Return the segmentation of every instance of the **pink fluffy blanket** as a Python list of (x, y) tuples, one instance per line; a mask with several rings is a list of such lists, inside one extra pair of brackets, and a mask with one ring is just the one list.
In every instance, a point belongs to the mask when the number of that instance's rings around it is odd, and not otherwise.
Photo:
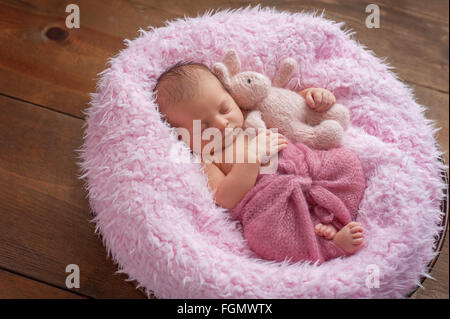
[(314, 226), (319, 223), (327, 224), (332, 223), (338, 230), (355, 219), (358, 207), (363, 195), (365, 187), (365, 176), (360, 162), (356, 154), (348, 149), (338, 148), (325, 151), (311, 149), (304, 144), (288, 142), (288, 147), (279, 153), (277, 170), (275, 174), (260, 174), (257, 179), (256, 184), (230, 212), (231, 216), (242, 223), (244, 234), (250, 248), (262, 258), (279, 261), (289, 258), (293, 261), (316, 261), (323, 262), (330, 259), (345, 255), (345, 252), (332, 242), (314, 233)]

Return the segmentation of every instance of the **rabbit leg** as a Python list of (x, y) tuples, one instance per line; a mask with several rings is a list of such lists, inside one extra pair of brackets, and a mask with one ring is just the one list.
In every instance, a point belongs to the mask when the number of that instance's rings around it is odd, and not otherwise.
[(341, 125), (337, 122), (333, 120), (326, 120), (321, 123), (313, 127), (298, 121), (294, 121), (290, 123), (290, 132), (289, 136), (285, 134), (287, 137), (293, 139), (294, 141), (302, 143), (310, 147), (317, 149), (328, 149), (338, 147), (341, 143), (344, 131)]
[(329, 110), (325, 112), (317, 112), (312, 109), (307, 107), (305, 114), (305, 121), (310, 125), (315, 126), (326, 120), (333, 120), (339, 123), (345, 131), (348, 128), (350, 120), (349, 112), (347, 108), (341, 104), (335, 103)]
[(344, 134), (344, 130), (340, 123), (336, 121), (332, 120), (325, 120), (318, 125), (313, 128), (315, 132), (316, 136), (314, 148), (319, 149), (328, 149), (340, 146)]

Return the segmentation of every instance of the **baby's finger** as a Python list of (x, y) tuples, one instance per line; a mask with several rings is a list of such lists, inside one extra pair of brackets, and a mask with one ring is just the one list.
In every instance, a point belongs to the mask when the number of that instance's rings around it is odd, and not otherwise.
[(320, 106), (320, 105), (322, 101), (322, 94), (319, 90), (317, 93), (317, 91), (313, 93), (314, 97), (314, 100), (315, 104)]
[(321, 97), (320, 107), (322, 107), (326, 102), (326, 92), (322, 91), (320, 95)]
[(326, 110), (327, 108), (327, 104), (323, 103), (320, 105), (321, 106), (317, 108), (317, 112), (322, 112)]
[(331, 97), (329, 93), (327, 92), (325, 92), (324, 95), (322, 106), (326, 106), (325, 107), (329, 105), (330, 105), (331, 101)]
[(267, 136), (271, 134), (271, 131), (269, 130), (265, 130), (265, 132), (261, 132), (260, 136), (261, 135), (262, 136), (266, 135)]
[(308, 91), (307, 95), (306, 96), (306, 101), (308, 105), (312, 108), (316, 107), (315, 106), (315, 103), (311, 93), (311, 91)]
[(270, 136), (272, 140), (273, 139), (277, 139), (281, 136), (283, 136), (279, 133), (274, 133)]

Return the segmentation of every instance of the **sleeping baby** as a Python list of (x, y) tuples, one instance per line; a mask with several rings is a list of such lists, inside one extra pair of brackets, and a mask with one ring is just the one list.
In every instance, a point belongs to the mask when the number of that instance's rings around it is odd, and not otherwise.
[[(202, 165), (217, 204), (229, 211), (232, 217), (242, 223), (244, 235), (250, 248), (262, 258), (278, 261), (284, 260), (321, 262), (356, 252), (363, 245), (363, 229), (361, 224), (355, 221), (357, 210), (365, 188), (365, 180), (361, 165), (356, 155), (342, 147), (325, 151), (312, 149), (301, 143), (293, 143), (280, 134), (268, 129), (261, 129), (252, 137), (242, 130), (247, 111), (241, 110), (216, 76), (204, 64), (181, 61), (163, 73), (158, 79), (155, 88), (157, 104), (161, 113), (172, 127), (185, 129), (189, 134), (184, 140), (191, 150), (202, 156)], [(335, 102), (334, 94), (324, 89), (311, 88), (299, 92), (306, 100), (309, 106), (319, 112), (327, 111)], [(272, 174), (260, 174), (260, 168), (276, 155), (278, 159), (276, 172)]]

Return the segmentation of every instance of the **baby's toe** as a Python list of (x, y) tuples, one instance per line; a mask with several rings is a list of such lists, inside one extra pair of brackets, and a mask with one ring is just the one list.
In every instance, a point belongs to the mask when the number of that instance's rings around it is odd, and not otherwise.
[(353, 239), (352, 242), (353, 245), (359, 245), (363, 243), (363, 238), (356, 238), (358, 239)]
[(357, 225), (356, 225), (352, 227), (351, 227), (350, 231), (352, 234), (355, 233), (359, 232), (363, 232), (363, 228), (361, 224)]
[(322, 234), (323, 230), (322, 225), (319, 224), (315, 226), (315, 232), (320, 235)]
[(337, 231), (338, 230), (335, 229), (331, 230), (331, 232), (330, 237), (334, 237), (336, 235)]
[(363, 238), (363, 236), (362, 232), (356, 232), (358, 233), (353, 233), (352, 236), (353, 239), (359, 238)]

